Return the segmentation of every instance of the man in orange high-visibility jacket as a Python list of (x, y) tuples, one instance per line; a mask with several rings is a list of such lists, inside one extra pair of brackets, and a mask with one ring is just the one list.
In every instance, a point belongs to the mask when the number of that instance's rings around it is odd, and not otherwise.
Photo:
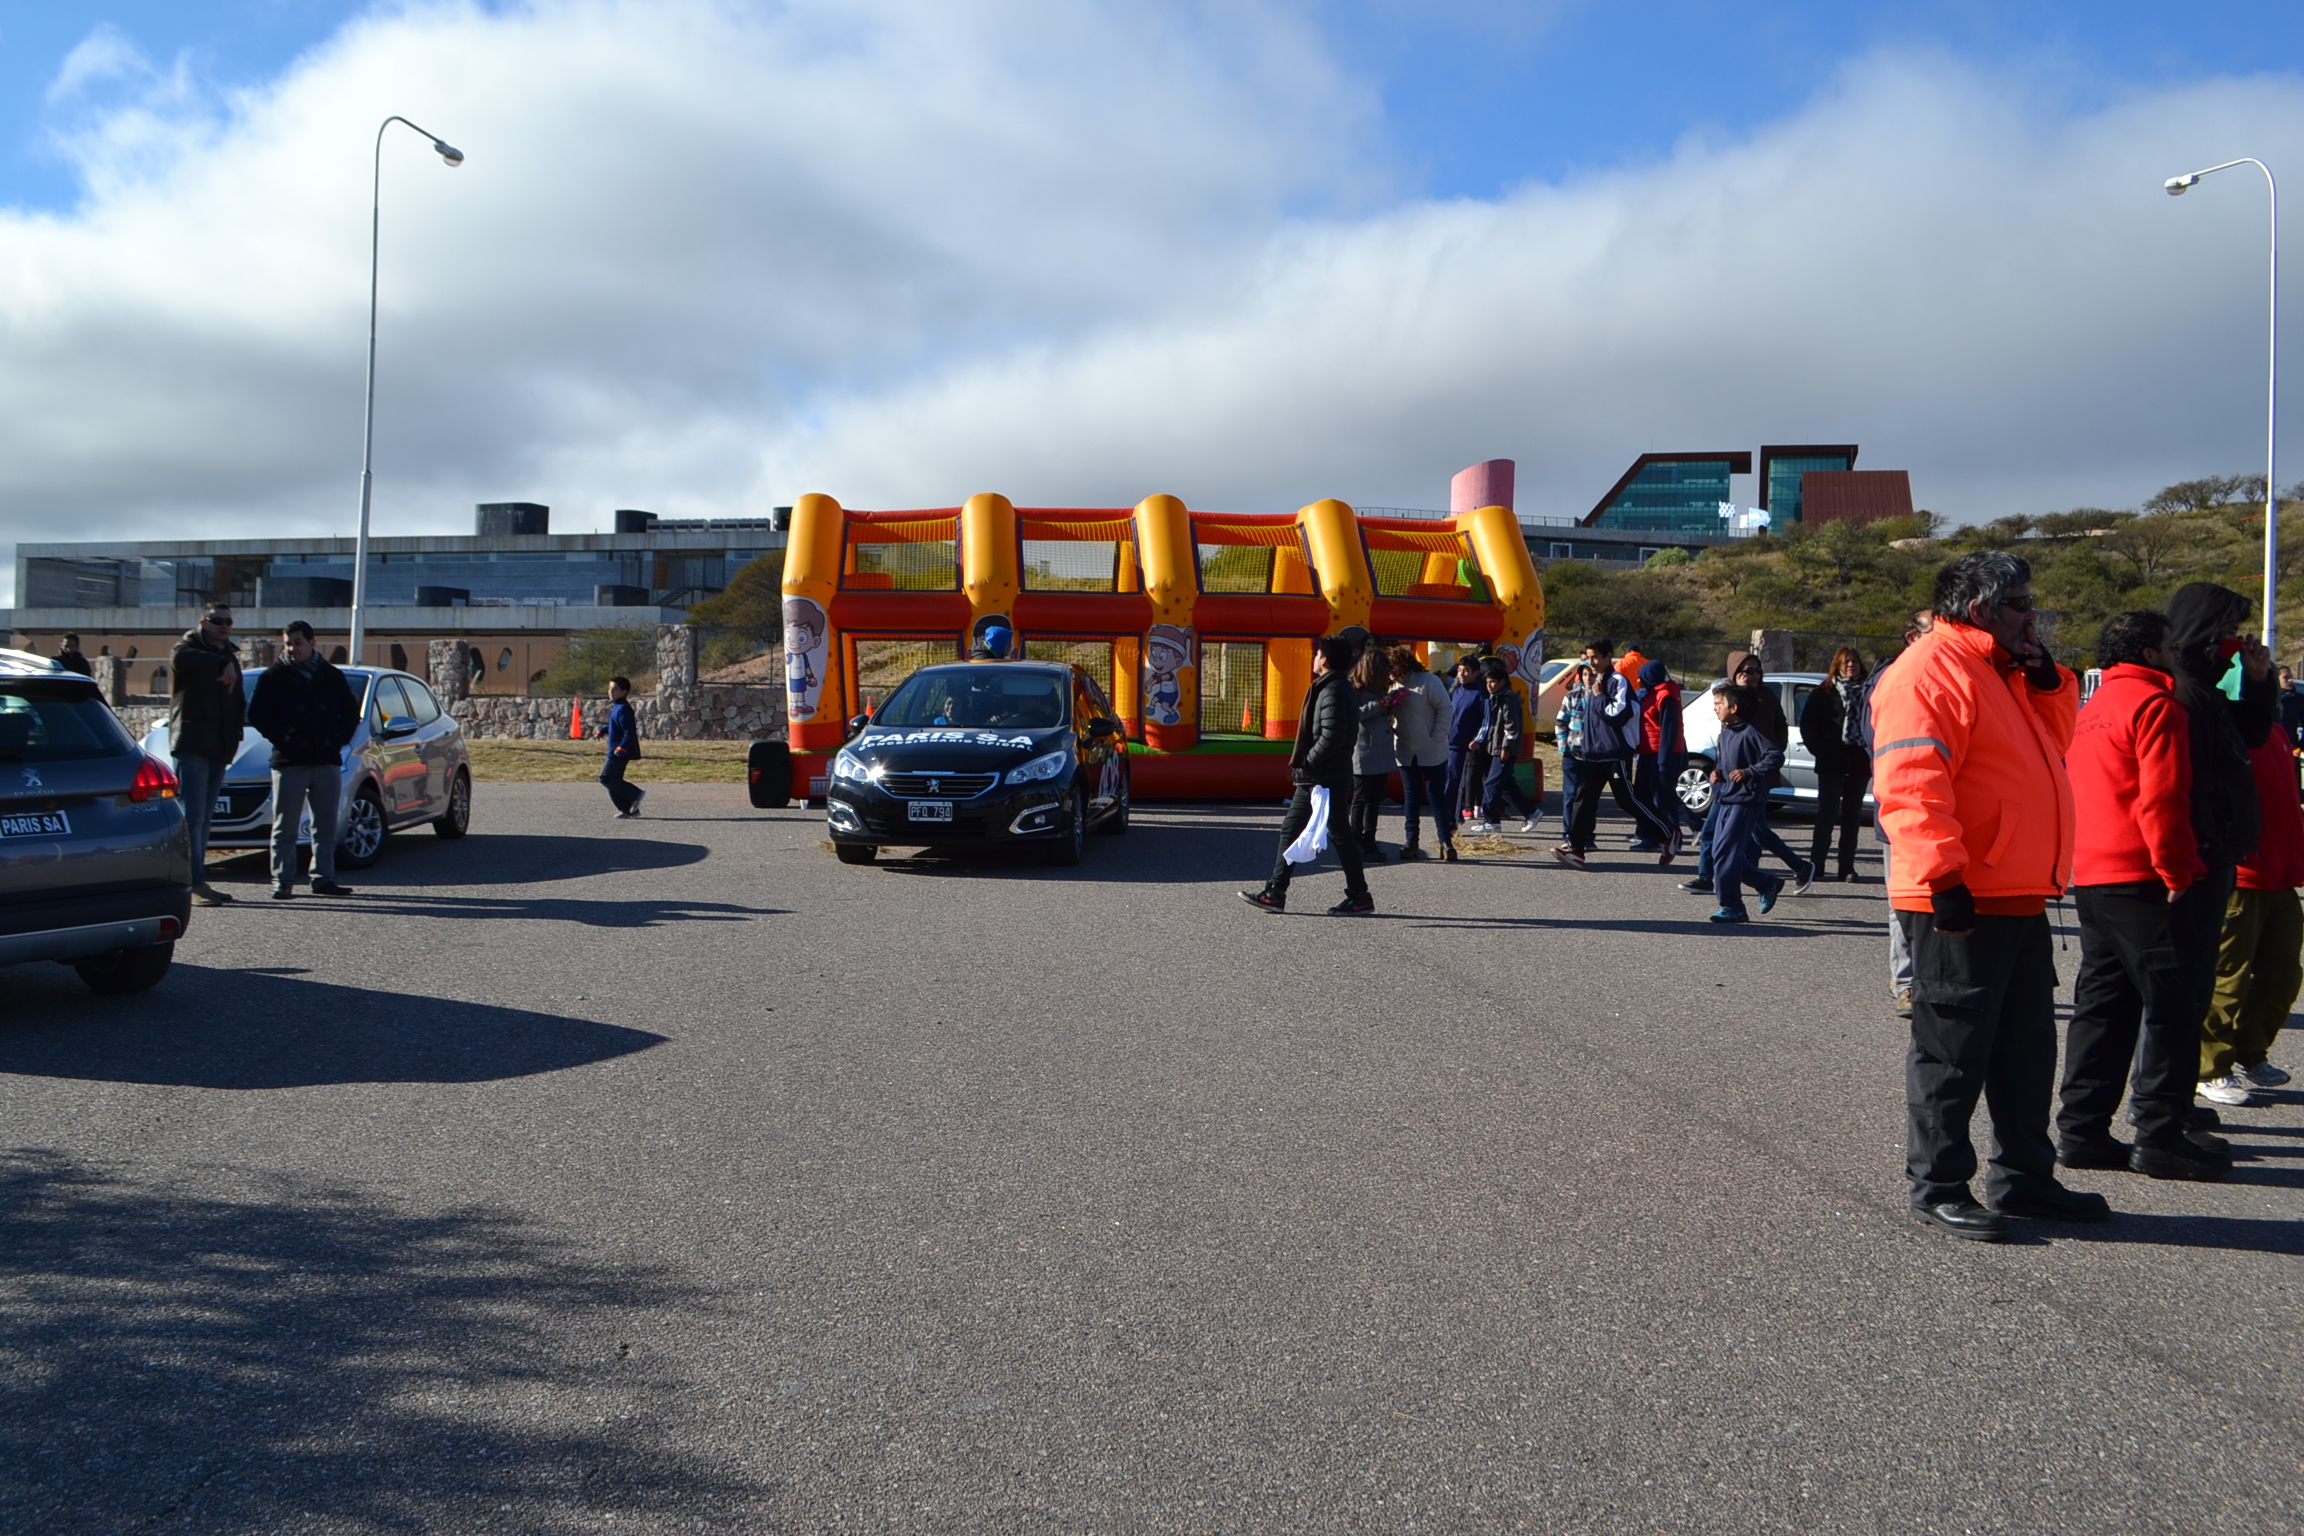
[[(2078, 680), (2050, 658), (2039, 639), (2027, 563), (2003, 551), (1960, 556), (1938, 572), (1933, 597), (1934, 624), (1888, 669), (1872, 698), (1875, 786), (1882, 831), (1896, 850), (1889, 898), (1910, 943), (1915, 969), (1907, 1069), (1908, 1175), (1915, 1218), (1957, 1236), (1995, 1242), (2006, 1235), (2002, 1216), (2098, 1221), (2109, 1214), (2102, 1196), (2065, 1190), (2057, 1180), (2048, 1124), (2056, 1054), (2053, 957), (2045, 905), (2070, 882), (2075, 835), (2074, 804), (2062, 761), (2077, 715)], [(1976, 1159), (1968, 1128), (1980, 1096), (1988, 1103), (1994, 1133), (1984, 1208), (1971, 1195)]]

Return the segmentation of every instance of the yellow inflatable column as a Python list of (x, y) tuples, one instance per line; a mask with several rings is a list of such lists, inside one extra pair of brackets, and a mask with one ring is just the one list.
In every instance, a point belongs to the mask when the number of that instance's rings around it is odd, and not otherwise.
[(1140, 502), (1133, 512), (1143, 588), (1151, 603), (1151, 621), (1142, 641), (1140, 700), (1145, 743), (1161, 750), (1186, 750), (1198, 741), (1198, 638), (1193, 622), (1198, 589), (1196, 549), (1188, 512), (1182, 501), (1171, 495), (1153, 495)]
[[(971, 640), (987, 618), (997, 618), (1011, 631), (1020, 581), (1017, 519), (1013, 505), (1004, 496), (986, 493), (970, 497), (959, 515), (963, 589), (971, 610)], [(1022, 655), (1022, 636), (1017, 637), (1015, 654)]]
[[(1310, 684), (1311, 642), (1302, 638), (1270, 637), (1265, 644), (1264, 736), (1269, 739), (1292, 739), (1297, 732), (1299, 707)], [(1288, 546), (1276, 549), (1270, 589), (1274, 594), (1310, 594), (1315, 591), (1312, 571), (1296, 547)]]
[(1328, 634), (1336, 634), (1347, 628), (1367, 626), (1374, 596), (1374, 583), (1352, 508), (1339, 500), (1325, 499), (1302, 509), (1298, 513), (1317, 572), (1320, 592), (1330, 607)]
[(1545, 613), (1544, 593), (1518, 520), (1511, 510), (1492, 505), (1452, 519), (1459, 531), (1468, 534), (1488, 588), (1489, 599), (1500, 615), (1496, 654), (1513, 669), (1513, 685), (1529, 711), (1529, 730), (1534, 731), (1534, 702), (1541, 686)]
[(845, 515), (837, 500), (821, 494), (802, 495), (794, 505), (782, 577), (782, 607), (790, 745), (797, 751), (832, 751), (845, 739), (845, 722), (837, 710), (842, 694), (833, 657), (839, 654), (829, 614), (839, 583)]

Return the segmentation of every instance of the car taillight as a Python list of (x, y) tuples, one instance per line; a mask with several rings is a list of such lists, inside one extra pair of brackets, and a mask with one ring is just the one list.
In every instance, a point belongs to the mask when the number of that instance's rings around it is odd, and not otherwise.
[(162, 941), (173, 941), (181, 936), (183, 926), (175, 917), (164, 917), (160, 920), (159, 931)]
[(156, 798), (176, 798), (179, 793), (179, 781), (172, 771), (155, 759), (145, 756), (129, 789), (129, 800), (140, 803)]

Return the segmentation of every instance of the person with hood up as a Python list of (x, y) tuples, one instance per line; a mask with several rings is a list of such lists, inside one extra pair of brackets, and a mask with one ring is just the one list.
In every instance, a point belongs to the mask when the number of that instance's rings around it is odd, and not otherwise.
[(2304, 907), (2300, 907), (2296, 887), (2304, 884), (2304, 814), (2295, 791), (2294, 760), (2278, 732), (2250, 753), (2264, 819), (2255, 853), (2241, 862), (2225, 913), (2212, 1006), (2201, 1029), (2199, 1092), (2213, 1103), (2242, 1106), (2255, 1102), (2254, 1090), (2287, 1086), (2291, 1074), (2269, 1064), (2268, 1055), (2304, 983)]
[[(2189, 821), (2202, 874), (2180, 888), (2155, 869), (2149, 877), (2084, 882), (2076, 899), (2083, 943), (2065, 1049), (2065, 1066), (2057, 1124), (2066, 1167), (2113, 1167), (2123, 1151), (2127, 1167), (2157, 1179), (2219, 1180), (2229, 1173), (2231, 1154), (2224, 1139), (2190, 1126), (2202, 1021), (2212, 1003), (2223, 922), (2239, 862), (2255, 851), (2263, 818), (2250, 753), (2272, 733), (2277, 705), (2269, 651), (2238, 632), (2252, 605), (2245, 596), (2209, 582), (2183, 585), (2170, 601), (2162, 656), (2172, 673), (2174, 702), (2182, 706), (2189, 771)], [(2112, 1136), (2112, 1123), (2135, 1063), (2135, 1147), (2126, 1149)], [(2144, 1050), (2136, 1051), (2141, 1016)]]
[(1352, 783), (1353, 756), (1359, 729), (1359, 715), (1348, 670), (1354, 663), (1355, 647), (1346, 639), (1330, 635), (1314, 641), (1313, 680), (1303, 699), (1290, 769), (1295, 789), (1279, 834), (1279, 849), (1271, 875), (1263, 889), (1239, 894), (1252, 905), (1269, 912), (1283, 913), (1292, 872), (1288, 851), (1313, 820), (1313, 789), (1326, 789), (1330, 808), (1329, 842), (1346, 876), (1346, 899), (1329, 909), (1329, 915), (1358, 916), (1373, 914), (1374, 908), (1356, 838), (1342, 822)]
[[(2056, 1059), (2054, 958), (2046, 903), (2070, 884), (2075, 833), (2074, 797), (2064, 764), (2077, 710), (2078, 679), (2054, 662), (2038, 633), (2029, 563), (2003, 551), (1980, 551), (1947, 562), (1934, 582), (1935, 623), (1889, 669), (1872, 695), (1875, 785), (1882, 827), (1896, 850), (1889, 900), (1907, 931), (1916, 969), (1907, 1059), (1907, 1173), (1913, 1218), (1958, 1238), (1999, 1242), (2008, 1216), (2099, 1221), (2110, 1214), (2103, 1197), (2062, 1187), (2048, 1125)], [(1980, 1098), (1988, 1105), (1993, 1136), (1985, 1208), (1970, 1193), (1977, 1160), (1969, 1126)]]
[[(1870, 756), (1862, 734), (1866, 670), (1860, 654), (1845, 646), (1834, 653), (1827, 669), (1827, 681), (1814, 689), (1802, 711), (1798, 729), (1814, 763), (1818, 795), (1809, 863), (1820, 881), (1854, 881), (1858, 837), (1870, 775)], [(1839, 827), (1840, 843), (1837, 873), (1825, 871), (1835, 825)]]
[(1679, 851), (1683, 838), (1683, 812), (1676, 787), (1687, 757), (1683, 712), (1683, 690), (1662, 660), (1650, 660), (1643, 663), (1638, 675), (1642, 713), (1640, 752), (1636, 759), (1633, 780), (1633, 796), (1648, 806), (1671, 831), (1670, 841), (1661, 844), (1641, 842), (1632, 845), (1636, 851)]
[(236, 645), (231, 641), (232, 613), (227, 605), (210, 605), (198, 625), (183, 636), (170, 657), (169, 749), (175, 760), (190, 845), (193, 901), (204, 906), (227, 905), (232, 898), (210, 886), (205, 874), (205, 858), (216, 798), (221, 794), (226, 767), (236, 758), (245, 728), (246, 699)]

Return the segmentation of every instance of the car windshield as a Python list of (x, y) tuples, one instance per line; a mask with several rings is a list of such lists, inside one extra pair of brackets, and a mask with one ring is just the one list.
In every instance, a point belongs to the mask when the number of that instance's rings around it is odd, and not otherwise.
[(917, 672), (896, 690), (873, 717), (875, 725), (912, 728), (945, 726), (1035, 730), (1063, 725), (1069, 686), (1068, 679), (1048, 671), (1014, 669), (990, 663)]
[[(346, 671), (343, 676), (361, 711), (365, 712), (373, 692), (374, 675)], [(251, 708), (261, 684), (263, 672), (256, 672), (246, 679), (246, 697)]]
[(35, 686), (0, 692), (0, 762), (53, 762), (111, 757), (135, 750), (135, 746), (110, 709), (96, 695), (84, 689), (65, 690)]

